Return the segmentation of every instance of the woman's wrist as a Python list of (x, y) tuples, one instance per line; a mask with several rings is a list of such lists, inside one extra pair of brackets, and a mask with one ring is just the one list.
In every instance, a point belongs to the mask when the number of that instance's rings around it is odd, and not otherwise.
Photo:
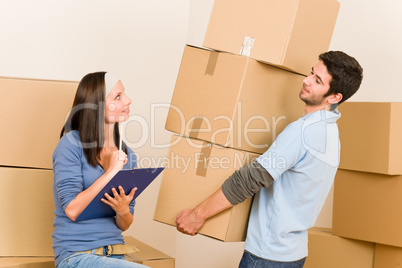
[(128, 206), (127, 209), (121, 210), (123, 211), (116, 212), (116, 216), (117, 215), (121, 217), (125, 217), (130, 216), (132, 215)]
[(105, 175), (109, 177), (109, 180), (113, 178), (118, 172), (120, 170), (114, 169), (110, 169), (106, 171), (105, 174)]

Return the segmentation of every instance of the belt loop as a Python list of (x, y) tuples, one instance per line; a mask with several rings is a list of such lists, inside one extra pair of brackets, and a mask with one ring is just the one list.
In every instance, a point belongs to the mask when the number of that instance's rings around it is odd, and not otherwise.
[(106, 256), (108, 257), (112, 255), (113, 253), (113, 247), (110, 245), (108, 245), (107, 248), (107, 255)]

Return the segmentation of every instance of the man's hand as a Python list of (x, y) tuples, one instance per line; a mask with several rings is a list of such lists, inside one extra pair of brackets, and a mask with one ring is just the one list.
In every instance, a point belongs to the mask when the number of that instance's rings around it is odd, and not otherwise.
[(222, 191), (220, 187), (216, 192), (206, 199), (200, 204), (193, 209), (189, 209), (183, 210), (178, 214), (176, 218), (177, 230), (185, 234), (194, 236), (204, 223), (206, 219), (207, 219), (219, 213), (220, 212), (233, 206), (226, 198)]
[(197, 211), (197, 207), (193, 209), (187, 209), (183, 210), (177, 215), (176, 222), (177, 226), (177, 230), (185, 234), (191, 235), (193, 236), (197, 234), (197, 232), (201, 227), (205, 221), (200, 215)]

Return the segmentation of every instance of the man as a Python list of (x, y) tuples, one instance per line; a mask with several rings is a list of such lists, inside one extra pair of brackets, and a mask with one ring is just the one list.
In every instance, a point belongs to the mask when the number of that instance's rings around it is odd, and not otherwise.
[[(226, 180), (220, 189), (193, 209), (184, 210), (177, 215), (177, 230), (194, 236), (206, 219), (255, 195), (251, 210), (244, 253), (238, 268), (255, 267), (303, 267), (307, 254), (307, 230), (313, 227), (332, 185), (339, 162), (339, 137), (336, 122), (341, 115), (335, 108), (354, 94), (360, 86), (363, 76), (361, 67), (355, 59), (340, 51), (330, 51), (320, 55), (318, 64), (312, 68), (311, 75), (303, 79), (303, 86), (299, 94), (300, 99), (305, 102), (304, 115), (298, 120), (287, 126), (267, 151), (247, 167), (241, 168)], [(272, 161), (273, 157), (281, 161)]]

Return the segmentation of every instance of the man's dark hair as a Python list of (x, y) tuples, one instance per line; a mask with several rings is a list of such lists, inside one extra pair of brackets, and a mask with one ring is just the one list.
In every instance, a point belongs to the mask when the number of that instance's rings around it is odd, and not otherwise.
[(359, 88), (362, 81), (363, 75), (363, 70), (362, 68), (355, 58), (352, 57), (343, 52), (339, 51), (329, 51), (319, 55), (319, 60), (323, 61), (323, 62), (327, 68), (328, 73), (333, 77), (330, 83), (330, 87), (328, 91), (324, 97), (334, 94), (341, 93), (343, 97), (339, 104), (345, 101), (355, 94)]

